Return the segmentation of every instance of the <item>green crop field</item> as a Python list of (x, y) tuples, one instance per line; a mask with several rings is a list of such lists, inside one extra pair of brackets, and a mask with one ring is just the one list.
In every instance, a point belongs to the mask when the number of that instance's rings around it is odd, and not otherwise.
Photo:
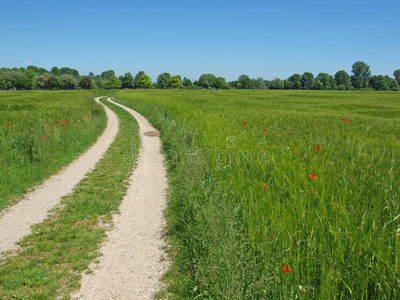
[(167, 214), (171, 256), (175, 261), (165, 279), (169, 284), (169, 291), (178, 298), (233, 299), (392, 299), (400, 297), (400, 228), (399, 178), (400, 168), (400, 97), (398, 93), (385, 92), (291, 91), (230, 91), (139, 90), (115, 92), (116, 101), (138, 110), (160, 129), (169, 168), (170, 192)]
[(0, 210), (8, 206), (31, 187), (39, 183), (81, 154), (91, 145), (95, 142), (106, 126), (106, 116), (101, 106), (94, 101), (94, 93), (89, 91), (45, 91), (11, 92), (0, 92), (0, 196)]

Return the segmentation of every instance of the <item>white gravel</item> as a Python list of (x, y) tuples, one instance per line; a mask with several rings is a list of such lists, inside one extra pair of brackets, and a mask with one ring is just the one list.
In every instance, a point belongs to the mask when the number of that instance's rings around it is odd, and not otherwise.
[(114, 227), (109, 233), (107, 240), (100, 251), (103, 255), (98, 259), (98, 263), (92, 263), (90, 269), (94, 270), (92, 274), (83, 274), (81, 288), (72, 298), (83, 299), (152, 299), (160, 284), (159, 280), (168, 267), (168, 262), (159, 260), (164, 256), (162, 248), (164, 244), (162, 233), (164, 222), (162, 212), (166, 205), (166, 190), (167, 186), (166, 171), (164, 164), (164, 158), (161, 152), (161, 142), (159, 136), (147, 136), (143, 133), (150, 131), (156, 131), (142, 115), (120, 104), (109, 101), (129, 111), (136, 118), (140, 127), (141, 147), (137, 167), (130, 178), (131, 184), (120, 207), (120, 214), (116, 214), (113, 219)]
[[(69, 165), (57, 174), (52, 176), (41, 185), (35, 188), (33, 192), (29, 192), (24, 199), (20, 201), (15, 205), (3, 212), (0, 218), (0, 259), (2, 256), (1, 252), (18, 248), (16, 244), (24, 236), (31, 233), (31, 225), (41, 222), (46, 218), (50, 209), (59, 204), (62, 197), (72, 192), (77, 183), (83, 179), (85, 175), (93, 169), (95, 165), (102, 157), (105, 152), (113, 141), (118, 131), (118, 118), (114, 112), (104, 106), (108, 119), (107, 127), (96, 143), (90, 149)], [(98, 102), (101, 97), (94, 99)]]

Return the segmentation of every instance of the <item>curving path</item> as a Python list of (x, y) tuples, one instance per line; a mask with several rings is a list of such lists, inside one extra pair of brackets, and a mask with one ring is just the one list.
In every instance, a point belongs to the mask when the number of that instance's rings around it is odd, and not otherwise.
[(143, 116), (133, 110), (112, 101), (108, 97), (109, 101), (129, 111), (136, 119), (140, 126), (141, 147), (136, 168), (130, 179), (131, 184), (120, 207), (120, 214), (116, 214), (113, 220), (114, 226), (108, 235), (108, 239), (100, 251), (103, 255), (98, 260), (98, 264), (91, 264), (93, 274), (83, 274), (81, 288), (74, 297), (81, 299), (151, 299), (159, 286), (159, 280), (168, 266), (167, 262), (161, 262), (163, 241), (162, 236), (162, 231), (164, 224), (162, 212), (166, 205), (166, 198), (165, 194), (167, 186), (166, 171), (164, 164), (164, 158), (161, 152), (161, 142), (158, 136), (149, 136), (144, 133), (151, 131), (156, 131)]
[[(1, 252), (18, 248), (16, 244), (24, 236), (31, 233), (31, 225), (41, 222), (46, 218), (49, 210), (59, 203), (62, 197), (72, 192), (76, 184), (83, 179), (85, 175), (93, 169), (95, 165), (102, 157), (114, 139), (118, 132), (118, 120), (117, 115), (108, 108), (103, 105), (107, 115), (108, 119), (107, 127), (96, 143), (86, 152), (60, 172), (52, 176), (41, 185), (37, 187), (34, 191), (27, 194), (24, 199), (4, 212), (0, 218), (0, 259), (2, 255)], [(99, 98), (94, 99), (100, 103)]]

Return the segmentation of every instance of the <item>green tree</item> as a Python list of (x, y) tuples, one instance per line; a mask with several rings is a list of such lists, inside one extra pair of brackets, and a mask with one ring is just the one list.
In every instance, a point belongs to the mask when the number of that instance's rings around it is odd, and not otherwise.
[(109, 71), (105, 71), (101, 73), (101, 77), (105, 82), (112, 77), (116, 77), (115, 74), (116, 73), (112, 70), (107, 70)]
[(327, 73), (319, 73), (316, 78), (316, 80), (318, 80), (322, 83), (323, 87), (323, 89), (328, 90), (332, 89), (331, 88), (331, 86), (329, 82), (329, 74)]
[(266, 89), (266, 85), (264, 79), (261, 77), (260, 77), (256, 79), (255, 84), (255, 88), (258, 89)]
[(27, 67), (27, 70), (30, 70), (34, 72), (35, 76), (39, 76), (45, 73), (49, 73), (48, 72), (47, 70), (43, 68), (38, 68), (40, 67), (30, 65), (30, 66)]
[(199, 79), (198, 84), (198, 85), (207, 89), (211, 87), (211, 83), (216, 77), (215, 75), (211, 74), (202, 74)]
[(398, 70), (395, 70), (393, 74), (395, 79), (398, 83), (400, 86), (400, 69), (396, 69)]
[(59, 90), (63, 88), (64, 84), (64, 82), (59, 78), (61, 77), (56, 76), (52, 78), (51, 78), (48, 83), (49, 84), (49, 88), (55, 90)]
[(37, 88), (38, 87), (40, 89), (45, 89), (49, 88), (49, 84), (54, 76), (49, 73), (45, 73), (41, 75), (36, 77)]
[(184, 86), (188, 87), (192, 87), (192, 85), (193, 85), (191, 80), (185, 77), (184, 76), (183, 82), (182, 82)]
[(11, 84), (3, 77), (2, 78), (0, 74), (0, 90), (6, 90), (11, 88)]
[(268, 87), (270, 88), (268, 89), (283, 89), (284, 87), (284, 82), (279, 78), (275, 78), (277, 79), (274, 79), (270, 82)]
[(356, 61), (352, 66), (352, 71), (353, 75), (351, 77), (351, 81), (354, 88), (359, 89), (364, 88), (368, 88), (369, 80), (371, 78), (371, 74), (370, 67), (365, 63), (360, 61)]
[(92, 79), (94, 80), (95, 78), (95, 76), (93, 72), (89, 72), (88, 76)]
[(122, 86), (122, 82), (115, 76), (111, 76), (110, 79), (109, 77), (105, 83), (105, 88), (108, 89), (117, 89), (121, 87)]
[(134, 77), (128, 72), (127, 74), (126, 72), (122, 79), (122, 88), (126, 88), (133, 89), (135, 86), (134, 81)]
[(66, 90), (72, 90), (76, 89), (77, 85), (77, 83), (76, 79), (73, 75), (69, 74), (64, 74), (59, 77), (60, 81), (61, 80), (63, 84), (63, 88)]
[(23, 76), (18, 79), (15, 84), (15, 85), (18, 89), (33, 90), (36, 86), (35, 73), (33, 70), (27, 69), (23, 74)]
[(134, 79), (135, 87), (138, 88), (148, 88), (152, 87), (152, 82), (150, 77), (146, 75), (144, 71), (139, 71), (137, 75), (136, 75)]
[(182, 83), (180, 79), (180, 76), (171, 76), (169, 80), (168, 86), (170, 87), (168, 88), (180, 88), (182, 85)]
[(221, 77), (216, 77), (218, 78), (215, 78), (211, 81), (210, 86), (210, 87), (214, 88), (218, 90), (224, 87), (226, 82), (225, 78)]
[(350, 76), (346, 71), (342, 70), (341, 70), (337, 72), (336, 72), (334, 76), (335, 79), (338, 86), (341, 85), (343, 85), (347, 91), (348, 90), (350, 89)]
[(58, 67), (54, 66), (51, 70), (51, 71), (50, 73), (54, 76), (61, 76), (60, 71)]
[(378, 91), (387, 91), (389, 90), (389, 86), (387, 78), (386, 78), (382, 75), (378, 75), (376, 76), (372, 76), (369, 80), (369, 86)]
[(284, 89), (289, 90), (295, 89), (295, 83), (291, 81), (287, 80), (284, 80)]
[(307, 72), (303, 73), (301, 81), (302, 88), (305, 89), (309, 90), (313, 89), (314, 79), (314, 75), (310, 72)]
[(238, 81), (241, 85), (241, 88), (244, 89), (251, 89), (252, 87), (251, 80), (248, 75), (242, 74), (244, 75), (239, 76)]
[(302, 76), (300, 74), (296, 73), (292, 75), (287, 79), (287, 80), (291, 82), (293, 82), (294, 86), (292, 87), (295, 89), (300, 89), (302, 88), (301, 79), (302, 81)]
[(93, 87), (92, 79), (88, 76), (84, 76), (79, 82), (79, 86), (83, 89), (92, 89)]
[(313, 89), (314, 88), (316, 90), (320, 90), (324, 89), (324, 86), (322, 82), (318, 79), (316, 79), (314, 83)]
[(163, 72), (165, 73), (160, 74), (157, 79), (157, 88), (162, 89), (167, 89), (169, 86), (169, 81), (171, 77), (169, 73)]

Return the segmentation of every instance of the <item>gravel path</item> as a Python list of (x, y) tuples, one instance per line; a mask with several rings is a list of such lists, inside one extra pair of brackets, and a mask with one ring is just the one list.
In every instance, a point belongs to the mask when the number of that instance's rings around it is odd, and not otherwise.
[[(60, 172), (52, 176), (32, 192), (28, 193), (25, 198), (4, 212), (0, 218), (0, 258), (2, 257), (1, 252), (8, 250), (15, 249), (19, 247), (16, 243), (24, 236), (31, 233), (31, 225), (41, 222), (46, 218), (50, 209), (59, 204), (62, 197), (72, 192), (76, 184), (83, 179), (85, 175), (93, 169), (95, 165), (100, 159), (113, 141), (118, 131), (118, 118), (114, 112), (104, 106), (108, 119), (107, 127), (96, 143), (86, 152)], [(98, 102), (101, 97), (94, 99)]]
[(161, 141), (157, 134), (149, 136), (146, 132), (157, 132), (142, 115), (120, 104), (110, 101), (130, 112), (137, 120), (140, 128), (141, 146), (137, 167), (130, 178), (131, 184), (120, 207), (120, 214), (116, 214), (113, 219), (114, 226), (108, 235), (108, 239), (100, 250), (103, 255), (98, 260), (98, 264), (93, 263), (90, 267), (94, 274), (83, 274), (81, 288), (73, 298), (84, 299), (152, 299), (159, 286), (159, 279), (168, 267), (167, 261), (160, 261), (163, 255), (162, 246), (163, 246), (162, 231), (164, 224), (162, 212), (166, 205), (165, 191), (167, 187), (166, 172), (164, 164), (164, 158), (161, 152)]

